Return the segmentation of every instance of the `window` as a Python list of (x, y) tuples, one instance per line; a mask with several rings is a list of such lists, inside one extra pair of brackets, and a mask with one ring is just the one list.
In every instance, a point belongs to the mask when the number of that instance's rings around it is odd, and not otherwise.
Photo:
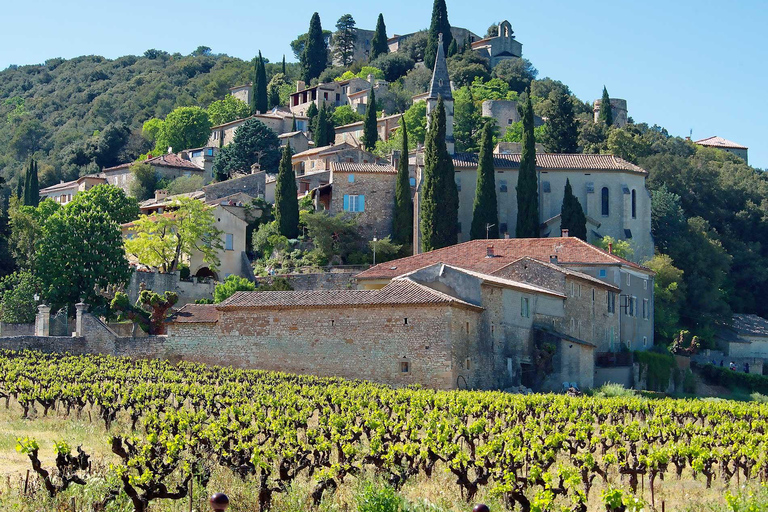
[(627, 274), (627, 277), (626, 282), (627, 286), (630, 286), (631, 284), (631, 275), (629, 274)]
[(401, 361), (400, 364), (400, 372), (404, 374), (410, 373), (409, 372), (410, 370), (408, 361)]
[(208, 148), (206, 151), (207, 156), (213, 156), (213, 152), (214, 152), (213, 148)]
[(455, 183), (456, 183), (457, 191), (461, 191), (461, 180), (460, 178), (456, 178)]
[(627, 349), (631, 350), (631, 344), (632, 346), (631, 340), (628, 339), (626, 342)]
[(410, 177), (412, 178), (409, 178), (410, 185), (411, 187), (415, 187), (416, 185), (416, 178), (414, 177)]
[(470, 358), (466, 358), (465, 362), (465, 366), (466, 370), (470, 370), (471, 368), (471, 362)]
[(350, 183), (354, 183), (355, 180), (354, 175), (355, 174), (352, 174), (348, 175), (348, 182)]
[(336, 101), (339, 102), (341, 98), (341, 97), (340, 93), (336, 93)]
[(647, 347), (647, 339), (648, 341), (647, 337), (643, 337), (643, 347)]
[(638, 316), (637, 315), (637, 297), (631, 296), (633, 297), (628, 297), (628, 301), (629, 311), (628, 315), (634, 317)]
[(508, 189), (506, 180), (500, 180), (499, 183), (499, 188), (500, 192), (505, 193), (506, 193)]
[(607, 273), (606, 274), (606, 269), (599, 269), (598, 276), (602, 278), (606, 277)]
[(633, 189), (631, 193), (631, 215), (634, 220), (636, 217), (636, 190)]
[(406, 316), (404, 319), (404, 325), (408, 325), (408, 319)]
[(604, 216), (609, 216), (609, 190), (607, 187), (603, 187), (601, 191), (602, 214)]
[(470, 325), (468, 321), (467, 321), (465, 326), (466, 328), (466, 334), (469, 334), (470, 332)]
[(530, 316), (529, 303), (529, 298), (524, 297), (522, 298), (521, 299), (521, 316), (527, 318), (531, 317)]
[(363, 212), (365, 209), (365, 199), (364, 195), (344, 195), (344, 199), (343, 210), (349, 212)]
[(579, 283), (577, 290), (579, 299), (582, 295), (582, 288), (580, 284)]
[(513, 123), (513, 119), (508, 119), (508, 125), (512, 125)]
[(500, 233), (507, 233), (508, 231), (508, 227), (507, 223), (501, 223), (499, 227)]
[(647, 290), (648, 286), (648, 281), (647, 279), (643, 279), (643, 286), (644, 290)]
[(225, 250), (234, 250), (233, 245), (233, 234), (227, 233), (225, 236)]
[(607, 312), (611, 314), (615, 313), (615, 292), (609, 291), (607, 294)]
[(324, 95), (324, 99), (327, 100), (328, 100), (328, 92), (325, 92)]
[(643, 299), (643, 305), (642, 309), (643, 319), (647, 319), (646, 320), (650, 319), (649, 299)]
[(570, 295), (571, 297), (575, 297), (575, 285), (572, 281), (571, 283), (570, 290)]
[(592, 301), (593, 307), (596, 299), (596, 293), (594, 287), (592, 290)]

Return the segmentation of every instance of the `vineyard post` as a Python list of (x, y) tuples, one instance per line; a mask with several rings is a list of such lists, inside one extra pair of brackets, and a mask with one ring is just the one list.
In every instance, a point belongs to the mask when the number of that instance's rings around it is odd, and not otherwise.
[(29, 477), (30, 470), (28, 469), (27, 468), (26, 475), (26, 476), (24, 484), (24, 488), (23, 493), (25, 497), (27, 494), (27, 492)]
[(190, 479), (189, 484), (189, 512), (192, 512), (193, 508), (193, 479)]
[(75, 497), (72, 497), (71, 500), (71, 506), (72, 512), (76, 512), (76, 501)]

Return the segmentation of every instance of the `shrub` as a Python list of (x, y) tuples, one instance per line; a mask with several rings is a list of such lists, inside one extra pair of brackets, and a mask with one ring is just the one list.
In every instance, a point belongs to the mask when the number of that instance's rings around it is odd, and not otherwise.
[(356, 498), (358, 512), (400, 512), (404, 510), (404, 503), (402, 499), (391, 486), (377, 486), (370, 482), (366, 482)]
[(630, 389), (626, 389), (622, 384), (613, 383), (609, 383), (604, 384), (595, 391), (594, 395), (600, 397), (610, 398), (619, 397), (632, 397), (636, 394), (634, 390)]
[(710, 364), (702, 365), (692, 361), (691, 367), (697, 370), (703, 379), (708, 383), (725, 387), (729, 389), (742, 389), (748, 392), (756, 392), (764, 394), (768, 394), (768, 377), (755, 374), (748, 374), (730, 370), (730, 369), (718, 367)]
[(670, 355), (660, 354), (644, 351), (646, 352), (634, 352), (634, 361), (640, 364), (641, 375), (645, 375), (647, 388), (654, 391), (665, 391), (669, 385), (670, 378), (672, 375), (672, 371), (676, 366), (676, 360)]

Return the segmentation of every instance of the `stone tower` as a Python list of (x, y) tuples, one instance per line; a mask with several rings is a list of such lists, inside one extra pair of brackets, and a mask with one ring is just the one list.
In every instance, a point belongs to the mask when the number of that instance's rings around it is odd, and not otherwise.
[[(627, 100), (616, 98), (610, 98), (610, 105), (612, 112), (613, 122), (613, 126), (620, 128), (622, 128), (628, 124), (628, 117)], [(593, 104), (594, 122), (598, 122), (600, 114), (601, 104), (601, 99), (596, 99)]]
[(431, 119), (431, 114), (437, 106), (438, 99), (442, 98), (445, 106), (446, 114), (446, 145), (448, 153), (452, 156), (455, 152), (454, 125), (454, 103), (452, 95), (452, 85), (450, 81), (442, 40), (442, 34), (439, 35), (436, 60), (429, 90), (429, 94), (426, 100), (427, 106), (427, 111), (428, 127)]

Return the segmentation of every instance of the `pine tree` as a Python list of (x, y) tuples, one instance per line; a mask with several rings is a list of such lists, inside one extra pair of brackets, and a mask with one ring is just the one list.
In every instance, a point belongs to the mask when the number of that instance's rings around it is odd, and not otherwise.
[(349, 14), (343, 14), (336, 23), (337, 30), (333, 37), (334, 45), (334, 54), (342, 66), (348, 66), (352, 63), (354, 56), (355, 45), (357, 38), (356, 27), (356, 23), (353, 17)]
[(443, 99), (439, 98), (436, 108), (432, 113), (429, 128), (426, 136), (424, 154), (425, 162), (421, 201), (421, 219), (422, 249), (426, 252), (456, 244), (458, 237), (458, 192), (455, 180), (453, 161), (446, 148), (446, 113)]
[(387, 40), (386, 26), (384, 22), (383, 14), (379, 13), (374, 35), (371, 41), (370, 61), (374, 61), (379, 56), (387, 54), (389, 51)]
[(548, 119), (544, 140), (545, 148), (547, 152), (558, 153), (575, 153), (578, 149), (578, 122), (575, 118), (572, 99), (565, 91), (560, 88), (555, 88), (550, 93), (548, 97), (548, 104), (545, 110), (545, 114)]
[(31, 159), (25, 177), (24, 196), (24, 205), (29, 206), (37, 207), (39, 203), (38, 167), (36, 161)]
[(428, 38), (424, 56), (424, 63), (429, 69), (433, 69), (435, 62), (437, 51), (438, 38), (439, 34), (443, 34), (443, 48), (446, 55), (453, 40), (450, 24), (448, 20), (447, 8), (444, 0), (434, 0), (431, 23), (428, 34)]
[(298, 234), (299, 216), (298, 193), (295, 176), (292, 166), (292, 152), (290, 144), (286, 144), (282, 156), (279, 166), (279, 171), (276, 179), (275, 194), (275, 211), (274, 215), (277, 223), (279, 233), (284, 236), (290, 239), (297, 238)]
[(255, 77), (253, 84), (253, 91), (254, 103), (253, 108), (254, 112), (266, 113), (268, 109), (268, 102), (267, 85), (265, 65), (260, 50), (256, 66)]
[(328, 132), (327, 113), (325, 103), (320, 108), (318, 114), (315, 119), (314, 136), (315, 147), (322, 147), (329, 144), (328, 140), (329, 138)]
[(411, 193), (409, 169), (409, 153), (407, 127), (403, 118), (400, 123), (403, 138), (396, 185), (395, 206), (393, 220), (393, 241), (404, 246), (411, 245), (413, 240), (413, 203)]
[(364, 127), (362, 139), (366, 150), (371, 151), (374, 149), (379, 138), (377, 127), (377, 106), (373, 87), (371, 87), (369, 94), (364, 123)]
[(476, 191), (473, 208), (473, 214), (470, 235), (470, 239), (499, 238), (498, 211), (495, 181), (495, 171), (493, 157), (493, 132), (490, 122), (483, 125), (478, 163)]
[(301, 57), (302, 73), (303, 80), (308, 84), (313, 78), (318, 78), (327, 65), (328, 59), (328, 48), (323, 33), (319, 15), (316, 11), (312, 17), (310, 23), (307, 40)]
[(607, 126), (611, 126), (613, 123), (613, 115), (610, 102), (610, 98), (606, 87), (604, 86), (602, 97), (600, 105), (599, 120), (603, 122)]
[(530, 92), (528, 92), (522, 115), (523, 129), (521, 158), (518, 176), (518, 183), (516, 188), (518, 209), (516, 231), (516, 238), (539, 238), (538, 184), (536, 170), (536, 161), (533, 110)]
[(566, 182), (563, 201), (561, 211), (561, 229), (567, 229), (569, 232), (569, 236), (577, 237), (585, 241), (587, 236), (586, 217), (582, 207), (578, 199), (573, 192), (568, 178)]

